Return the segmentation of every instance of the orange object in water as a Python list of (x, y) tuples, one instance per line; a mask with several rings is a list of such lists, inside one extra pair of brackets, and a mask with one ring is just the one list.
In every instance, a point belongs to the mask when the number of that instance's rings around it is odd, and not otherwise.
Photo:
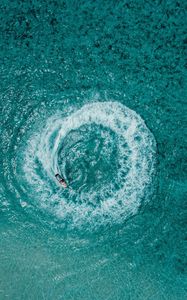
[(55, 176), (59, 183), (65, 188), (67, 188), (67, 184), (64, 178), (63, 178), (58, 174), (55, 175)]

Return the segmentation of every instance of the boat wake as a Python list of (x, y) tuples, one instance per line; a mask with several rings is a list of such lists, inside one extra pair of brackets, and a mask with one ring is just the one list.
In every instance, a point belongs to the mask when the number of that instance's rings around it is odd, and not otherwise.
[[(91, 228), (103, 225), (123, 222), (128, 217), (136, 213), (142, 201), (147, 201), (151, 185), (154, 168), (155, 144), (154, 137), (138, 114), (118, 102), (96, 102), (86, 104), (76, 111), (72, 111), (65, 116), (59, 111), (45, 121), (45, 124), (30, 134), (24, 149), (20, 149), (22, 152), (18, 161), (17, 183), (20, 183), (18, 195), (21, 200), (21, 206), (25, 209), (34, 207), (38, 211), (45, 212), (58, 222), (62, 227), (77, 228), (87, 227)], [(56, 173), (62, 174), (68, 184), (68, 189), (63, 189), (55, 178)], [(23, 202), (23, 195), (27, 196)]]

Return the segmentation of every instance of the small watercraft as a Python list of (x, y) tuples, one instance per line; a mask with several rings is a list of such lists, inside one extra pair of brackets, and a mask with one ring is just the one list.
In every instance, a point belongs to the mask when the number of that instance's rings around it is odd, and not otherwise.
[(62, 177), (58, 174), (55, 175), (55, 176), (59, 183), (65, 188), (67, 188), (67, 184), (64, 178)]

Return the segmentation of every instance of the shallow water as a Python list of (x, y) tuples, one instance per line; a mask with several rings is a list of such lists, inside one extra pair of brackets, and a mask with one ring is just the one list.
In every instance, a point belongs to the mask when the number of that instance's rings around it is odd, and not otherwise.
[[(184, 4), (177, 1), (154, 2), (140, 1), (54, 1), (47, 4), (41, 1), (25, 2), (14, 1), (10, 3), (2, 0), (0, 13), (2, 20), (1, 25), (1, 146), (1, 188), (0, 205), (1, 209), (0, 262), (0, 299), (94, 299), (98, 300), (129, 299), (186, 299), (185, 280), (185, 196), (186, 190), (184, 124), (185, 84), (184, 80), (185, 42), (185, 31)], [(63, 190), (54, 177), (56, 173), (61, 173), (68, 183), (68, 188)]]

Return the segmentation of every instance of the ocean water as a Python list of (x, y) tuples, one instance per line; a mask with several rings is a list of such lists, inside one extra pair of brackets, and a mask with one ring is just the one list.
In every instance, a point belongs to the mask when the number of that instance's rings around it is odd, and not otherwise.
[[(185, 16), (185, 1), (142, 1), (104, 1), (63, 0), (53, 1), (0, 1), (0, 52), (1, 56), (0, 73), (1, 77), (0, 94), (1, 121), (0, 192), (0, 299), (99, 300), (186, 300), (185, 211), (186, 179), (185, 167), (185, 99), (186, 95), (185, 70)], [(62, 174), (69, 187), (65, 190), (54, 177), (56, 173)]]

